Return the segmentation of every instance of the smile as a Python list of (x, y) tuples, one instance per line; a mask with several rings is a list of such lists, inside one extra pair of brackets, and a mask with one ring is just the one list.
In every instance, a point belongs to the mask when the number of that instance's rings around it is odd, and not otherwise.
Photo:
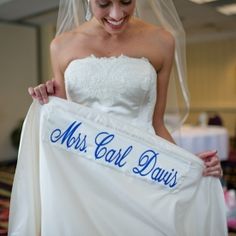
[(127, 21), (127, 16), (124, 17), (118, 21), (113, 20), (105, 18), (105, 21), (109, 26), (112, 30), (121, 30)]
[(115, 26), (119, 26), (123, 23), (125, 19), (124, 18), (119, 21), (114, 21), (106, 19), (106, 21), (110, 24)]

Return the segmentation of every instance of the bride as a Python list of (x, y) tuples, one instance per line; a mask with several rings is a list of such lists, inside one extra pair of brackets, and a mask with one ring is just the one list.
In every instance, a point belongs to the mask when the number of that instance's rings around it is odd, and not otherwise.
[[(148, 131), (153, 132), (157, 135), (174, 143), (170, 133), (165, 124), (164, 115), (167, 109), (168, 97), (168, 88), (172, 82), (173, 68), (177, 67), (180, 84), (184, 84), (184, 54), (181, 50), (184, 38), (179, 32), (181, 28), (175, 28), (174, 23), (180, 27), (180, 25), (171, 1), (162, 1), (110, 0), (89, 0), (86, 13), (83, 10), (88, 1), (76, 0), (62, 1), (59, 13), (59, 22), (58, 33), (51, 44), (51, 58), (54, 75), (54, 79), (29, 89), (29, 94), (43, 104), (48, 103), (48, 96), (55, 96), (66, 99), (115, 115), (119, 118), (127, 120), (134, 124), (141, 126)], [(214, 149), (197, 155), (205, 162), (204, 176), (222, 177), (222, 170), (217, 153)], [(149, 13), (158, 18), (160, 11), (169, 10), (165, 16), (162, 12), (162, 24), (155, 24), (154, 16), (150, 16), (150, 22), (142, 20), (149, 17)], [(183, 85), (181, 92), (188, 107), (187, 88)], [(68, 25), (64, 25), (64, 22), (72, 22)], [(181, 63), (178, 58), (183, 59)]]
[[(226, 235), (225, 211), (222, 188), (219, 179), (202, 177), (202, 169), (204, 176), (220, 177), (222, 173), (219, 159), (215, 150), (198, 154), (205, 164), (196, 157), (174, 145), (170, 132), (180, 126), (186, 117), (189, 104), (185, 81), (184, 36), (182, 28), (171, 0), (89, 0), (61, 0), (58, 19), (58, 32), (51, 44), (51, 54), (54, 79), (30, 89), (29, 94), (43, 105), (49, 101), (49, 95), (73, 101), (69, 102), (56, 98), (50, 98), (49, 104), (42, 106), (35, 100), (31, 106), (24, 122), (18, 160), (11, 198), (9, 229), (9, 235), (29, 236), (40, 235), (83, 235), (87, 236), (106, 235), (220, 235)], [(169, 114), (176, 119), (169, 119)]]

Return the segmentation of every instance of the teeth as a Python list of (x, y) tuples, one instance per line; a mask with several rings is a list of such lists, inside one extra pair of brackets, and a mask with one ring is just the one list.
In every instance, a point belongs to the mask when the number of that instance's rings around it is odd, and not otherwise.
[(113, 21), (107, 20), (109, 23), (114, 25), (117, 26), (121, 24), (123, 24), (121, 23), (125, 20), (123, 19), (119, 21)]

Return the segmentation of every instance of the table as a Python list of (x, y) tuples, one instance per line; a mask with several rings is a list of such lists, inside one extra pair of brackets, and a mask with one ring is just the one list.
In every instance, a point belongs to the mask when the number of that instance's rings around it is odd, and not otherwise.
[(199, 126), (183, 125), (179, 130), (175, 131), (172, 135), (176, 143), (181, 147), (195, 154), (206, 151), (211, 150), (217, 150), (220, 160), (225, 160), (228, 158), (229, 146), (229, 135), (227, 129), (223, 127), (217, 126)]

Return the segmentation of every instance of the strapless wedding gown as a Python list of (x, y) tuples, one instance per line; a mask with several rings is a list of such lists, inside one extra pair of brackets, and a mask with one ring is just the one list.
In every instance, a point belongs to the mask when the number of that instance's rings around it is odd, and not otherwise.
[(68, 66), (65, 72), (65, 83), (68, 101), (50, 96), (48, 104), (42, 106), (35, 100), (31, 106), (26, 117), (22, 131), (21, 142), (11, 199), (9, 227), (9, 236), (141, 236), (227, 236), (222, 188), (218, 178), (202, 178), (203, 162), (191, 154), (153, 134), (152, 118), (156, 99), (156, 88), (157, 72), (146, 58), (134, 58), (123, 56), (104, 58), (98, 58), (94, 56), (73, 60)]
[(151, 63), (145, 58), (134, 58), (123, 55), (116, 57), (101, 57), (99, 58), (92, 55), (91, 56), (81, 59), (74, 60), (70, 63), (65, 71), (65, 83), (68, 101), (69, 100), (115, 116), (117, 119), (121, 119), (147, 131), (154, 133), (154, 130), (152, 124), (152, 120), (156, 99), (156, 84), (157, 74)]

